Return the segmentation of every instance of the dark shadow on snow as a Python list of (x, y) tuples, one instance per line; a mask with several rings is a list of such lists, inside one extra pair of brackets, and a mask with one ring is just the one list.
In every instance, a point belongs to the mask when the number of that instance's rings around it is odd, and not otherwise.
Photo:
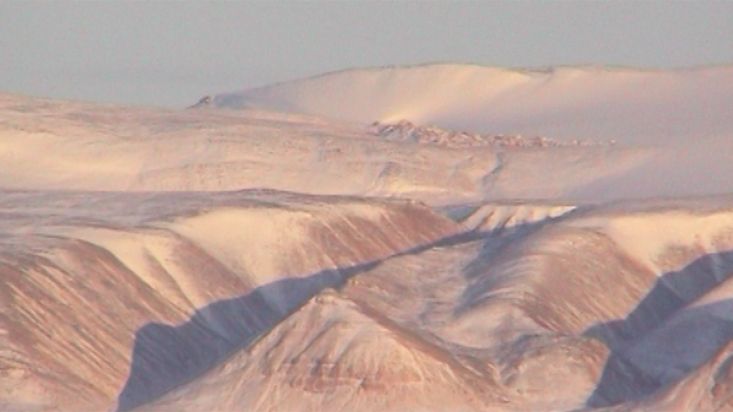
[(495, 258), (503, 253), (512, 245), (543, 230), (547, 226), (552, 225), (573, 217), (586, 209), (581, 207), (556, 217), (548, 217), (537, 221), (521, 223), (510, 227), (499, 225), (499, 229), (489, 230), (477, 230), (473, 232), (477, 239), (481, 239), (479, 252), (462, 270), (464, 278), (470, 283), (464, 291), (453, 312), (454, 316), (460, 316), (473, 308), (477, 298), (485, 294), (496, 286), (497, 281), (496, 277), (484, 276), (493, 263)]
[[(690, 308), (685, 307), (733, 275), (733, 250), (700, 257), (681, 270), (664, 274), (656, 282), (652, 289), (626, 318), (596, 325), (588, 329), (584, 334), (602, 340), (611, 351), (598, 385), (585, 404), (590, 407), (605, 407), (641, 398), (684, 377), (690, 371), (713, 355), (715, 350), (733, 338), (733, 322), (714, 316), (713, 313), (733, 309), (733, 300), (726, 300)], [(628, 355), (633, 346), (677, 314), (687, 324), (694, 325), (694, 329), (686, 333), (705, 332), (705, 342), (697, 348), (688, 348), (705, 352), (697, 364), (688, 365), (668, 359), (678, 367), (673, 376), (651, 376), (643, 372), (630, 360)]]
[(236, 351), (246, 347), (302, 305), (312, 296), (327, 288), (338, 288), (351, 277), (374, 268), (387, 259), (403, 255), (420, 253), (434, 247), (445, 247), (475, 240), (477, 235), (470, 232), (448, 237), (395, 254), (387, 258), (340, 269), (325, 270), (306, 277), (291, 277), (258, 287), (246, 295), (214, 302), (197, 310), (189, 320), (181, 324), (172, 325), (150, 322), (136, 332), (129, 376), (118, 398), (118, 412), (128, 411), (158, 398), (171, 390), (196, 378), (206, 371), (219, 364)]

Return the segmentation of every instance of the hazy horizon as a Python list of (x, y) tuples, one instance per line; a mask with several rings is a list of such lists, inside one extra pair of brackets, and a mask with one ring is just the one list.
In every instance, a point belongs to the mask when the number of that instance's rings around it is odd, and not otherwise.
[(733, 1), (547, 0), (462, 1), (302, 0), (263, 1), (123, 0), (0, 0), (0, 412), (96, 411), (312, 411), (331, 412), (472, 411), (730, 411), (733, 406)]
[(440, 63), (466, 63), (509, 68), (533, 68), (583, 65), (664, 69), (733, 64), (733, 2), (600, 2), (524, 2), (450, 2), (367, 2), (279, 2), (201, 3), (131, 2), (103, 3), (81, 2), (2, 2), (0, 13), (0, 91), (41, 96), (126, 104), (183, 107), (206, 94), (239, 90), (351, 68)]

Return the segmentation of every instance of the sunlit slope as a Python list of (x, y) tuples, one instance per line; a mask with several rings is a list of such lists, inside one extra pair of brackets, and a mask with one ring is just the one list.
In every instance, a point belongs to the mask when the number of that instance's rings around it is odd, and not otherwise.
[(371, 411), (376, 408), (386, 411), (413, 410), (417, 411), (440, 410), (468, 411), (485, 409), (508, 410), (505, 406), (509, 401), (494, 380), (491, 368), (480, 375), (454, 359), (452, 353), (434, 345), (427, 344), (408, 330), (403, 329), (386, 318), (329, 290), (315, 297), (251, 348), (241, 352), (205, 376), (140, 410), (161, 411), (187, 410), (192, 411), (222, 410), (338, 410)]
[(311, 296), (326, 287), (335, 286), (363, 266), (457, 233), (461, 228), (423, 206), (409, 202), (310, 197), (273, 192), (214, 194), (120, 194), (1, 192), (0, 211), (5, 218), (0, 223), (0, 297), (0, 410), (107, 410), (118, 401), (122, 411), (151, 400), (170, 389), (203, 373), (231, 352), (270, 329)]
[[(660, 202), (567, 210), (567, 206), (498, 204), (481, 206), (469, 214), (467, 220), (493, 216), (512, 225), (484, 225), (484, 230), (417, 253), (394, 257), (351, 278), (343, 289), (324, 291), (270, 333), (208, 373), (149, 405), (145, 410), (287, 409), (370, 410), (376, 405), (385, 410), (571, 410), (613, 406), (638, 407), (639, 403), (683, 405), (719, 405), (726, 402), (725, 345), (733, 336), (729, 313), (733, 267), (733, 212), (728, 198), (693, 202)], [(718, 382), (712, 392), (695, 392), (698, 382)]]
[(220, 113), (205, 111), (169, 111), (105, 106), (0, 95), (0, 187), (26, 189), (57, 189), (145, 191), (226, 190), (265, 188), (324, 194), (365, 194), (428, 198), (463, 198), (480, 196), (482, 178), (496, 166), (494, 150), (444, 150), (439, 147), (407, 145), (384, 141), (366, 135), (362, 129), (317, 120), (309, 117), (260, 112)]
[[(164, 111), (46, 100), (0, 94), (0, 164), (0, 187), (22, 189), (129, 191), (209, 191), (266, 188), (320, 194), (339, 194), (406, 197), (434, 203), (455, 203), (485, 199), (571, 197), (607, 187), (603, 182), (628, 173), (646, 164), (651, 155), (649, 150), (614, 146), (581, 146), (534, 148), (476, 147), (455, 147), (390, 140), (368, 133), (364, 127), (326, 121), (300, 115), (253, 111), (240, 112), (208, 110)], [(733, 163), (717, 162), (724, 169)], [(641, 192), (631, 197), (644, 197), (649, 194)], [(616, 191), (604, 191), (612, 198)]]
[[(514, 70), (462, 64), (432, 64), (415, 66), (347, 70), (214, 97), (209, 106), (224, 108), (257, 108), (312, 115), (364, 125), (377, 121), (377, 130), (393, 130), (380, 136), (387, 140), (404, 140), (448, 146), (474, 145), (478, 133), (486, 140), (500, 142), (493, 148), (499, 155), (498, 167), (484, 177), (484, 199), (543, 199), (558, 198), (588, 201), (654, 197), (723, 194), (733, 191), (733, 66), (724, 66), (671, 70), (643, 70), (626, 68), (582, 67), (562, 67), (539, 70)], [(524, 146), (535, 140), (561, 144), (542, 147), (507, 147), (497, 135), (516, 140), (517, 135), (524, 135), (516, 141)], [(410, 136), (395, 136), (404, 125), (411, 125)], [(579, 141), (589, 146), (561, 145)]]
[(665, 71), (594, 67), (565, 67), (543, 70), (512, 70), (473, 65), (449, 64), (347, 70), (214, 97), (213, 104), (218, 107), (235, 108), (255, 107), (297, 113), (306, 113), (365, 124), (377, 121), (389, 123), (405, 119), (418, 124), (433, 124), (452, 129), (505, 134), (539, 135), (562, 139), (583, 138), (639, 143), (688, 140), (733, 135), (733, 67), (727, 66)]
[[(217, 410), (468, 410), (711, 410), (730, 408), (733, 281), (733, 156), (730, 66), (666, 71), (566, 67), (540, 71), (502, 70), (470, 65), (430, 65), (417, 67), (350, 70), (205, 100), (196, 109), (176, 111), (99, 105), (0, 94), (0, 411), (159, 410), (199, 412)], [(431, 122), (458, 130), (427, 127)]]

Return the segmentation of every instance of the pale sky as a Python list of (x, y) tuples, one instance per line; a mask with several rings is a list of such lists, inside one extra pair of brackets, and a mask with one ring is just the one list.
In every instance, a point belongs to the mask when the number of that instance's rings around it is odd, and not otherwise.
[(733, 1), (704, 2), (578, 1), (511, 1), (501, 2), (417, 1), (290, 1), (268, 2), (18, 1), (0, 0), (0, 91), (103, 102), (181, 107), (191, 104), (203, 95), (244, 89), (345, 68), (433, 62), (466, 62), (506, 67), (530, 67), (560, 65), (593, 64), (664, 68), (733, 63)]

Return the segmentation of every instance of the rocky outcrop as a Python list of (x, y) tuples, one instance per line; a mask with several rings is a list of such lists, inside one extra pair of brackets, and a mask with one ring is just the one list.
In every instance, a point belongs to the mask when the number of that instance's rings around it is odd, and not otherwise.
[(613, 145), (613, 141), (605, 142), (594, 142), (583, 140), (560, 141), (541, 136), (527, 137), (519, 135), (501, 135), (483, 134), (461, 131), (446, 130), (435, 126), (419, 126), (407, 120), (403, 120), (396, 123), (386, 123), (374, 122), (368, 128), (369, 133), (387, 140), (402, 141), (439, 145), (450, 147), (472, 147), (489, 146), (509, 149), (526, 148), (541, 148), (574, 146)]

